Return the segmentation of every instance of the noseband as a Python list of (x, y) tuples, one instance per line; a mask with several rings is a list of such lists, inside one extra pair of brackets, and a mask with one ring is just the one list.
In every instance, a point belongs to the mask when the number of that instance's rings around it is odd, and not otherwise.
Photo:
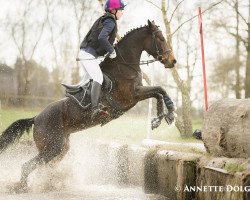
[[(172, 51), (170, 48), (166, 50), (165, 51), (161, 50), (161, 54), (160, 55), (160, 50), (159, 50), (156, 40), (157, 37), (156, 33), (161, 32), (161, 30), (157, 29), (159, 30), (157, 30), (153, 32), (152, 33), (153, 40), (152, 45), (153, 46), (155, 46), (157, 55), (156, 59), (161, 62), (165, 60), (166, 59), (168, 59), (169, 55)], [(163, 54), (166, 53), (167, 53), (168, 57), (164, 59), (163, 58)]]

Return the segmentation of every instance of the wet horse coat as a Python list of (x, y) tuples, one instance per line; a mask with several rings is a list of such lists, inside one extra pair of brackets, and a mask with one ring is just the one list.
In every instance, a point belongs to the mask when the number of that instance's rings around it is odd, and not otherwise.
[[(163, 63), (166, 68), (173, 68), (176, 61), (171, 50), (168, 47), (166, 41), (158, 27), (152, 22), (148, 21), (148, 25), (134, 30), (127, 34), (116, 46), (117, 57), (114, 61), (107, 57), (101, 64), (101, 69), (106, 74), (116, 83), (111, 93), (112, 98), (116, 105), (115, 109), (106, 99), (102, 99), (102, 104), (106, 105), (107, 109), (110, 114), (109, 118), (102, 118), (101, 116), (93, 121), (91, 119), (91, 109), (82, 109), (76, 102), (69, 98), (65, 98), (50, 104), (36, 117), (28, 119), (22, 119), (15, 122), (3, 132), (0, 138), (0, 151), (5, 150), (11, 143), (20, 138), (23, 133), (34, 125), (33, 134), (34, 140), (39, 152), (38, 155), (23, 165), (21, 179), (17, 189), (22, 192), (26, 189), (28, 175), (39, 165), (50, 162), (54, 158), (63, 157), (69, 149), (69, 135), (74, 132), (89, 128), (98, 125), (106, 123), (120, 116), (125, 112), (137, 104), (137, 102), (153, 97), (157, 99), (157, 123), (155, 127), (159, 126), (161, 121), (164, 117), (169, 123), (173, 122), (174, 117), (173, 113), (174, 109), (173, 103), (163, 88), (159, 86), (152, 87), (142, 85), (142, 75), (140, 67), (140, 59), (142, 51), (145, 51)], [(164, 103), (168, 110), (168, 114), (164, 113)]]

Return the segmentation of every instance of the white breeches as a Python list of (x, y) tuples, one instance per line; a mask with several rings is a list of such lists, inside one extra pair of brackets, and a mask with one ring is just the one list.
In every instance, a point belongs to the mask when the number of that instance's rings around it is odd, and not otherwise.
[(103, 74), (97, 61), (94, 56), (89, 53), (82, 50), (80, 50), (79, 56), (80, 60), (80, 64), (83, 69), (86, 73), (85, 74), (84, 81), (89, 81), (87, 80), (92, 79), (100, 84), (104, 83), (103, 82)]

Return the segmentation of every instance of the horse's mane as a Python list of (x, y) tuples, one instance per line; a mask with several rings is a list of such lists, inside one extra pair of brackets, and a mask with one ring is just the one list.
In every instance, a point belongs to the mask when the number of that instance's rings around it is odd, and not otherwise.
[(134, 32), (137, 31), (138, 31), (144, 28), (148, 28), (148, 25), (143, 25), (145, 26), (139, 26), (141, 27), (134, 28), (129, 31), (122, 37), (120, 38), (122, 39), (118, 40), (116, 44), (114, 45), (117, 46), (118, 45), (123, 41)]
[[(114, 47), (117, 47), (117, 45), (121, 45), (123, 41), (126, 41), (124, 40), (130, 36), (130, 35), (136, 31), (140, 31), (141, 30), (150, 27), (147, 25), (143, 25), (145, 26), (139, 26), (141, 27), (134, 28), (129, 31), (122, 37), (121, 38), (121, 39), (117, 41), (118, 42), (114, 44)], [(110, 65), (115, 63), (107, 57), (100, 63), (101, 68), (102, 67), (106, 66), (104, 65)]]

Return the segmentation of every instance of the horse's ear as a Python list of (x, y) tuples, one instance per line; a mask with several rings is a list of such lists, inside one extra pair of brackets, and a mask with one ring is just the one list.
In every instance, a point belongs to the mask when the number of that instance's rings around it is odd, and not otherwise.
[(150, 20), (148, 20), (148, 25), (151, 30), (152, 28), (152, 24)]
[(149, 20), (148, 21), (148, 25), (151, 30), (153, 30), (153, 28), (155, 25), (154, 19), (152, 22)]

